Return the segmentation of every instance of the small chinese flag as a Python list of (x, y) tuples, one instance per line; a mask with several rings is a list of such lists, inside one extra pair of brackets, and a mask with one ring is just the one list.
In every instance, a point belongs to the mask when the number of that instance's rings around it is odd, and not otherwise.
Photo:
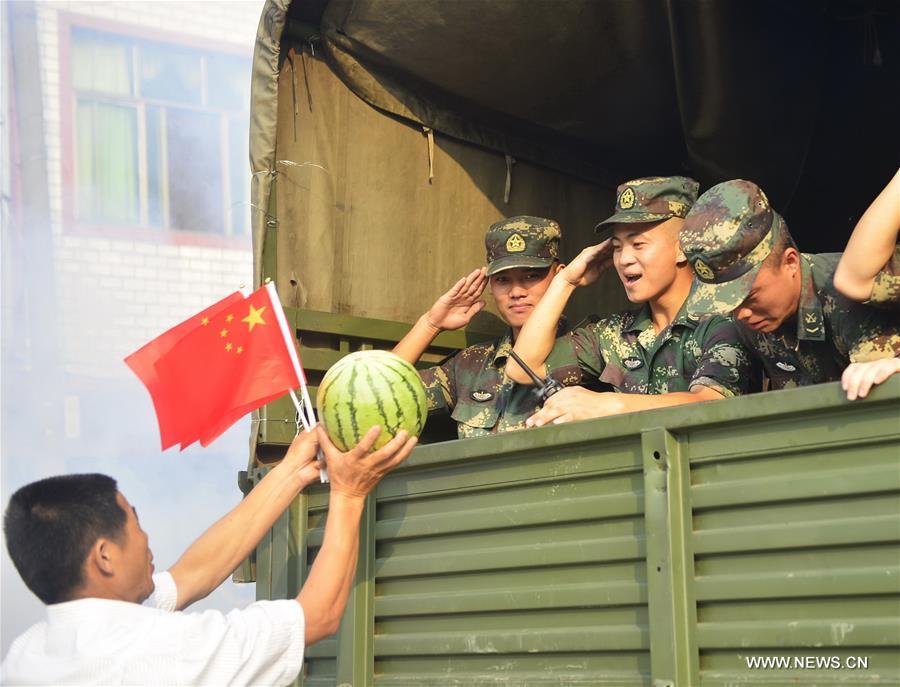
[(227, 298), (182, 324), (192, 323), (152, 364), (152, 374), (145, 374), (150, 353), (144, 354), (136, 367), (133, 359), (160, 340), (170, 336), (176, 330), (170, 330), (126, 360), (151, 393), (159, 422), (163, 449), (180, 442), (182, 449), (197, 440), (206, 447), (245, 414), (299, 386), (299, 360), (273, 284), (269, 283), (246, 298)]
[(175, 344), (200, 325), (216, 315), (221, 310), (245, 299), (240, 292), (235, 292), (206, 309), (182, 322), (151, 341), (134, 353), (125, 358), (125, 362), (144, 384), (150, 393), (160, 428), (161, 442), (164, 449), (179, 442), (175, 429), (176, 417), (172, 415), (173, 408), (163, 400), (165, 390), (161, 389), (154, 365), (161, 358), (169, 352)]

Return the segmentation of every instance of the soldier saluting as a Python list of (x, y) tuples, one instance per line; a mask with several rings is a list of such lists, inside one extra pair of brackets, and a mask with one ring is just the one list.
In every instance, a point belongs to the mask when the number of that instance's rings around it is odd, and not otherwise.
[[(489, 288), (501, 317), (509, 327), (507, 333), (496, 340), (468, 347), (440, 365), (419, 372), (426, 389), (429, 412), (449, 411), (458, 428), (460, 438), (479, 436), (525, 428), (525, 420), (540, 408), (540, 401), (531, 391), (531, 387), (515, 383), (505, 372), (506, 359), (519, 332), (542, 298), (553, 278), (563, 266), (559, 259), (560, 226), (553, 220), (529, 216), (515, 216), (492, 224), (485, 236), (487, 266), (474, 270), (441, 296), (394, 348), (394, 353), (414, 364), (441, 331), (461, 329), (484, 307), (483, 292)], [(562, 385), (579, 383), (581, 376), (567, 333), (567, 325), (557, 317), (552, 324), (553, 333), (546, 367), (550, 376)]]
[[(635, 310), (619, 313), (574, 330), (570, 336), (583, 377), (612, 385), (616, 392), (596, 392), (575, 385), (555, 393), (527, 423), (535, 426), (729, 397), (753, 390), (754, 371), (750, 355), (738, 341), (733, 321), (724, 317), (692, 317), (683, 307), (693, 282), (691, 268), (678, 246), (678, 232), (697, 196), (698, 182), (685, 177), (649, 177), (628, 181), (618, 187), (616, 213), (596, 226), (602, 237), (612, 237), (586, 249), (555, 276), (544, 297), (516, 340), (515, 351), (538, 373), (551, 348), (554, 325), (575, 288), (593, 283), (606, 268), (615, 267), (630, 301), (642, 306)], [(515, 362), (506, 363), (510, 377), (526, 384), (529, 379)]]

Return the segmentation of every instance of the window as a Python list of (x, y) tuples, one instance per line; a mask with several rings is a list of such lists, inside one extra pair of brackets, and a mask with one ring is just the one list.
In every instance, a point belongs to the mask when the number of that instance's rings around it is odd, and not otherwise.
[(240, 235), (250, 233), (248, 139), (250, 59), (79, 27), (71, 27), (71, 80), (73, 89), (74, 187), (74, 215), (78, 225), (124, 225), (185, 231)]

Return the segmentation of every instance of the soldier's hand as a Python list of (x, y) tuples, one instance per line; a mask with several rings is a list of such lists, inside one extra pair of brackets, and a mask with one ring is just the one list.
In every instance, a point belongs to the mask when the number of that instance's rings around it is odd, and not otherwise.
[(616, 398), (620, 394), (605, 392), (593, 392), (578, 386), (573, 386), (564, 388), (549, 398), (544, 404), (541, 410), (534, 414), (526, 420), (526, 427), (538, 427), (548, 424), (556, 424), (616, 414), (624, 410), (620, 399)]
[(589, 285), (595, 282), (603, 272), (612, 267), (612, 242), (610, 238), (598, 244), (586, 248), (559, 272), (565, 280), (577, 287)]
[(440, 297), (429, 310), (425, 316), (429, 325), (440, 330), (454, 330), (466, 326), (474, 316), (484, 308), (485, 302), (481, 297), (488, 282), (485, 266), (475, 270), (455, 283), (452, 288)]
[(417, 437), (410, 437), (405, 430), (401, 430), (393, 439), (380, 449), (369, 453), (380, 433), (380, 427), (376, 426), (372, 427), (355, 447), (346, 452), (341, 452), (333, 443), (320, 423), (316, 428), (320, 445), (326, 457), (326, 461), (332, 492), (352, 497), (364, 497), (371, 492), (384, 476), (407, 458), (417, 443)]
[(873, 386), (882, 383), (893, 374), (900, 372), (900, 358), (888, 358), (878, 360), (851, 364), (844, 370), (841, 380), (842, 387), (846, 393), (848, 400), (853, 400), (866, 397)]

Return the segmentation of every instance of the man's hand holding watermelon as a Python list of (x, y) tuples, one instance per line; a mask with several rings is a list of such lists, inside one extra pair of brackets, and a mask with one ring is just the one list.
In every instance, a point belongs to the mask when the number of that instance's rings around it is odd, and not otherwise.
[(320, 445), (325, 455), (331, 479), (331, 503), (338, 496), (363, 500), (369, 494), (386, 474), (405, 460), (417, 443), (417, 437), (411, 435), (405, 430), (400, 430), (397, 435), (381, 448), (375, 451), (369, 452), (382, 430), (378, 425), (371, 427), (355, 447), (346, 452), (342, 452), (333, 443), (324, 427), (320, 424), (316, 428)]

